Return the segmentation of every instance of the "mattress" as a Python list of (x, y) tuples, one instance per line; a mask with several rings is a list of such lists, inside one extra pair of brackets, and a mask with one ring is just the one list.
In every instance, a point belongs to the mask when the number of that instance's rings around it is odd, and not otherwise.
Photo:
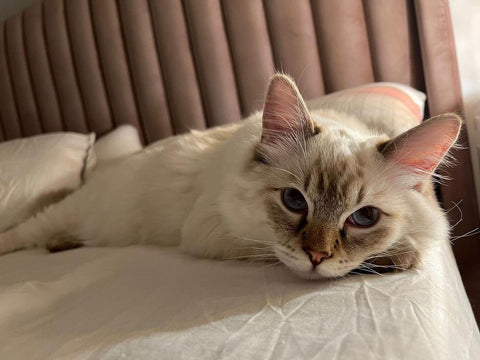
[(0, 257), (0, 359), (325, 359), (480, 359), (480, 336), (449, 244), (430, 247), (423, 266), (419, 271), (379, 275), (351, 275), (339, 280), (309, 281), (298, 279), (281, 265), (200, 259), (181, 254), (176, 248), (136, 246), (124, 248), (84, 248), (53, 254), (40, 250), (23, 251)]

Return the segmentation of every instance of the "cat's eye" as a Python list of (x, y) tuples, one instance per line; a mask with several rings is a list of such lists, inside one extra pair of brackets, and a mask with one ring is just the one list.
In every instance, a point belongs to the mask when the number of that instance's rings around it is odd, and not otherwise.
[(347, 222), (352, 225), (365, 228), (370, 227), (376, 224), (380, 216), (380, 212), (378, 208), (371, 206), (367, 206), (361, 208), (353, 213), (348, 217)]
[(294, 188), (286, 188), (282, 190), (282, 201), (285, 207), (292, 212), (303, 213), (308, 209), (308, 205), (304, 197), (300, 191)]

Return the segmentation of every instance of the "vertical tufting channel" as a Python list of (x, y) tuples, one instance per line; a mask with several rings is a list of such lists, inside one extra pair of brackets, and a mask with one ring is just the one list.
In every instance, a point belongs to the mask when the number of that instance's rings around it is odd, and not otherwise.
[(322, 60), (324, 80), (327, 92), (336, 91), (374, 81), (366, 24), (361, 0), (339, 1), (332, 1), (312, 0), (312, 7), (317, 33), (317, 39)]
[(55, 0), (46, 0), (43, 4), (43, 21), (47, 52), (50, 62), (50, 66), (57, 94), (64, 124), (64, 130), (68, 131), (85, 132), (89, 130), (86, 123), (85, 114), (73, 60), (66, 26), (65, 10), (63, 1)]
[(112, 128), (112, 122), (98, 60), (96, 53), (89, 6), (88, 1), (65, 0), (65, 10), (67, 33), (69, 39), (73, 62), (76, 73), (79, 89), (83, 102), (85, 113), (85, 119), (89, 129), (101, 134)]
[(241, 117), (241, 113), (234, 71), (231, 59), (222, 16), (222, 10), (219, 0), (184, 0), (183, 3), (186, 16), (194, 59), (208, 125), (213, 126), (238, 121)]
[(23, 15), (19, 13), (7, 21), (5, 30), (7, 34), (6, 41), (6, 54), (8, 67), (10, 71), (13, 87), (13, 91), (16, 101), (19, 118), (23, 136), (28, 136), (37, 134), (42, 132), (38, 117), (37, 111), (36, 100), (32, 90), (30, 77), (29, 66), (26, 60), (24, 42), (22, 23)]
[(90, 14), (97, 55), (109, 105), (110, 106), (113, 125), (116, 126), (125, 123), (129, 123), (137, 127), (142, 138), (145, 138), (143, 129), (140, 123), (137, 108), (135, 95), (133, 90), (132, 83), (129, 73), (126, 52), (122, 37), (122, 32), (118, 15), (116, 0), (108, 0), (96, 1), (90, 0)]
[(298, 1), (264, 1), (267, 22), (275, 58), (275, 63), (277, 70), (287, 72), (295, 78), (302, 93), (308, 99), (320, 96), (325, 93), (322, 77), (322, 72), (316, 40), (314, 24), (313, 25), (311, 8), (308, 0), (300, 0)]
[(163, 85), (163, 81), (153, 33), (152, 25), (147, 0), (118, 0), (118, 6), (119, 16), (122, 28), (128, 59), (129, 66), (141, 121), (144, 129), (147, 143), (173, 134), (170, 118), (168, 104)]
[(0, 95), (2, 104), (1, 107), (1, 115), (2, 127), (4, 134), (7, 139), (14, 138), (22, 136), (18, 115), (16, 102), (13, 93), (13, 85), (7, 59), (6, 44), (7, 33), (6, 30), (6, 24), (5, 22), (1, 24), (0, 31)]
[(421, 60), (420, 51), (416, 29), (413, 8), (413, 4), (407, 0), (399, 0), (391, 2), (387, 2), (380, 0), (363, 0), (363, 6), (365, 11), (373, 69), (376, 81), (393, 81), (407, 84), (419, 89), (423, 89), (423, 75), (421, 71)]
[(266, 26), (263, 6), (261, 1), (225, 0), (222, 3), (223, 13), (230, 49), (235, 71), (239, 95), (242, 111), (242, 115), (246, 116), (251, 113), (262, 108), (264, 95), (269, 78), (274, 74), (274, 60), (272, 55), (267, 26)]
[(182, 133), (194, 129), (206, 129), (206, 121), (203, 109), (201, 96), (192, 55), (190, 49), (187, 25), (185, 20), (181, 1), (150, 0), (150, 9), (156, 44), (169, 106), (174, 133)]
[(52, 77), (46, 47), (43, 29), (42, 12), (42, 3), (36, 3), (24, 11), (23, 17), (25, 49), (25, 54), (30, 71), (30, 76), (38, 113), (38, 116), (43, 132), (62, 131), (62, 117), (60, 111), (58, 99)]

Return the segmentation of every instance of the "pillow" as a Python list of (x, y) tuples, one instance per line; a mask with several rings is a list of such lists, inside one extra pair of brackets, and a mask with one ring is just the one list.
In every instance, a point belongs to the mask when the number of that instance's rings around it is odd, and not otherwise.
[(46, 206), (56, 201), (79, 187), (83, 181), (84, 174), (95, 165), (95, 154), (91, 151), (95, 138), (94, 134), (86, 135), (71, 133), (51, 133), (53, 134), (42, 135), (0, 143), (0, 233), (26, 219)]
[[(425, 94), (406, 85), (388, 82), (377, 82), (358, 87), (335, 92), (325, 96), (308, 101), (307, 106), (313, 110), (317, 108), (328, 108), (356, 116), (363, 120), (368, 125), (373, 126), (391, 137), (393, 137), (406, 130), (417, 125), (422, 121), (424, 113), (424, 106), (426, 98)], [(389, 123), (383, 120), (389, 119)]]
[(123, 124), (99, 139), (94, 146), (94, 150), (97, 161), (95, 169), (101, 168), (111, 162), (125, 157), (141, 150), (143, 147), (136, 128), (129, 124)]

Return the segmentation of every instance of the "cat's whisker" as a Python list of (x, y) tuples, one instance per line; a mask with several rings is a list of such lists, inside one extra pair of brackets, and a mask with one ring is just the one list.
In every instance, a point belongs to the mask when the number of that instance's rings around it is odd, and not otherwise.
[(452, 244), (456, 241), (462, 238), (463, 238), (480, 234), (480, 228), (476, 228), (474, 229), (469, 231), (461, 235), (451, 237), (450, 242)]
[(276, 167), (272, 167), (272, 169), (284, 172), (292, 176), (295, 180), (300, 181), (300, 179), (297, 175), (292, 172), (288, 170)]
[[(412, 255), (418, 261), (418, 257), (414, 254), (420, 251), (430, 249), (441, 245), (445, 243), (440, 240), (436, 240), (427, 245), (422, 246), (416, 245), (415, 249), (409, 250), (402, 249), (401, 244), (399, 248), (393, 247), (381, 253), (369, 258), (370, 259), (385, 257), (392, 257), (404, 255)], [(451, 244), (460, 239), (476, 235), (480, 233), (480, 228), (475, 228), (461, 235), (451, 237), (449, 240)], [(463, 199), (462, 199), (457, 202), (453, 202), (453, 206), (444, 212), (447, 214), (454, 210), (458, 210), (461, 218), (450, 228), (455, 228), (463, 219), (463, 213), (459, 205), (462, 203)], [(429, 226), (427, 226), (423, 229), (418, 231), (410, 232), (409, 235), (410, 236), (421, 233), (425, 233), (439, 221), (442, 217), (440, 216), (431, 222)]]
[[(463, 238), (476, 235), (480, 233), (480, 228), (475, 228), (461, 235), (450, 237), (449, 241), (452, 245), (456, 241)], [(445, 244), (445, 242), (440, 240), (436, 240), (429, 244), (431, 245), (423, 246), (417, 246), (416, 249), (419, 250), (424, 250), (428, 249)], [(397, 255), (406, 254), (415, 250), (411, 250), (409, 251), (408, 251), (393, 253), (393, 255)], [(418, 232), (412, 232), (411, 234), (420, 233)]]
[(388, 269), (404, 270), (406, 271), (410, 269), (407, 269), (404, 267), (410, 265), (408, 264), (401, 264), (381, 265), (371, 263), (367, 262), (364, 262), (363, 264), (373, 268)]
[(282, 263), (279, 259), (278, 261), (276, 261), (270, 264), (267, 264), (261, 267), (262, 269), (266, 269), (268, 268), (277, 266), (282, 265)]
[(362, 267), (361, 265), (360, 269), (365, 270), (380, 276), (384, 276), (384, 274), (382, 274), (376, 271), (372, 268), (364, 264), (362, 264)]
[(276, 249), (282, 253), (283, 254), (296, 260), (301, 260), (294, 252), (288, 251), (284, 248), (282, 244), (277, 244), (282, 246), (276, 246)]
[(356, 272), (356, 274), (360, 274), (365, 275), (365, 271), (367, 273), (378, 275), (380, 274), (378, 273), (373, 271), (369, 268), (363, 267), (357, 268), (358, 272)]
[(436, 243), (428, 246), (418, 246), (411, 250), (406, 250), (402, 251), (400, 250), (396, 252), (384, 252), (368, 259), (370, 259), (388, 257), (393, 257), (401, 255), (413, 255), (414, 259), (418, 259), (419, 258), (413, 254), (417, 253), (419, 251), (431, 249), (442, 245), (446, 243), (442, 241), (437, 241)]
[(242, 240), (244, 240), (258, 243), (266, 245), (272, 245), (276, 243), (277, 242), (267, 240), (263, 240), (250, 238), (236, 235), (234, 237), (232, 234), (232, 237)]
[(422, 250), (423, 248), (416, 247), (416, 248), (412, 250), (398, 249), (397, 250), (393, 248), (383, 252), (370, 257), (366, 260), (376, 259), (378, 258), (391, 257), (413, 253), (417, 253), (417, 250)]
[(365, 275), (364, 273), (353, 270), (349, 271), (345, 276), (346, 276), (350, 274), (361, 275)]
[(408, 272), (414, 274), (419, 273), (413, 269), (408, 268), (405, 266), (409, 266), (409, 264), (391, 265), (385, 266), (381, 266), (373, 264), (372, 267), (366, 267), (360, 268), (360, 269), (371, 272), (373, 274), (377, 275), (386, 276), (388, 271), (384, 271), (384, 273), (375, 271), (375, 269), (394, 270), (398, 270), (404, 272)]
[[(270, 251), (266, 251), (261, 253), (257, 252), (252, 254), (246, 254), (238, 255), (238, 257), (253, 257), (270, 256), (274, 256), (276, 255), (272, 252)], [(266, 250), (268, 249), (263, 249)]]
[(450, 213), (453, 209), (457, 209), (459, 213), (460, 217), (458, 221), (450, 227), (452, 228), (450, 229), (454, 229), (457, 225), (463, 221), (463, 213), (460, 207), (459, 206), (463, 201), (463, 199), (462, 199), (457, 202), (458, 203), (452, 202), (453, 206), (444, 213), (446, 214)]
[(241, 246), (243, 247), (238, 247), (235, 249), (242, 250), (268, 250), (268, 247), (265, 246), (265, 247), (248, 246)]
[[(453, 205), (447, 210), (446, 210), (444, 214), (448, 214), (454, 209), (458, 210), (460, 214), (460, 218), (455, 224), (451, 226), (452, 229), (456, 227), (462, 220), (463, 222), (463, 213), (460, 207), (458, 206), (463, 202), (463, 198), (456, 203), (452, 201)], [(444, 217), (442, 215), (438, 217), (423, 229), (415, 232), (410, 232), (409, 234), (411, 235), (419, 233), (422, 233), (427, 231), (432, 227), (440, 220)]]
[(244, 255), (240, 255), (223, 258), (222, 260), (254, 260), (258, 261), (265, 260), (278, 260), (278, 259), (274, 254), (268, 253), (264, 253), (266, 254), (258, 254)]

